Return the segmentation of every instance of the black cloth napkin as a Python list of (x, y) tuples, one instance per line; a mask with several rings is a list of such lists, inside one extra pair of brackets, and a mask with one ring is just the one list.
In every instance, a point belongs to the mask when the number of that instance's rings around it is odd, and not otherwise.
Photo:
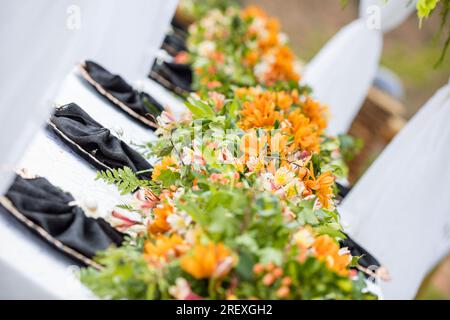
[(345, 198), (351, 190), (351, 187), (348, 187), (341, 184), (337, 182), (336, 183), (336, 184), (338, 188), (338, 195), (341, 200)]
[[(346, 234), (347, 238), (341, 241), (341, 247), (347, 247), (353, 256), (361, 257), (358, 262), (358, 264), (365, 268), (369, 268), (372, 271), (377, 268), (381, 266), (380, 262), (364, 248), (354, 241), (350, 236)], [(351, 190), (352, 189), (336, 182), (338, 189), (338, 196), (342, 201), (346, 197)]]
[(371, 271), (375, 271), (377, 268), (381, 266), (380, 262), (364, 248), (354, 241), (351, 237), (346, 234), (347, 238), (342, 241), (341, 242), (341, 247), (347, 247), (353, 256), (356, 256), (361, 257), (358, 262), (358, 264), (365, 268), (367, 268), (371, 270)]
[[(57, 109), (50, 120), (49, 129), (53, 131), (60, 139), (79, 155), (88, 161), (96, 168), (100, 170), (122, 168), (125, 166), (130, 167), (134, 172), (151, 169), (152, 167), (143, 157), (124, 142), (116, 137), (107, 129), (93, 119), (83, 110), (78, 105), (71, 103)], [(139, 176), (143, 179), (150, 179), (150, 174), (146, 173)]]
[(185, 39), (181, 38), (181, 37), (174, 33), (172, 34), (167, 34), (164, 39), (162, 47), (168, 51), (168, 53), (172, 55), (176, 55), (176, 53), (183, 51), (187, 51), (187, 48), (185, 43)]
[(168, 89), (180, 95), (184, 95), (189, 93), (193, 91), (191, 87), (193, 76), (191, 67), (187, 64), (181, 64), (165, 62), (160, 62), (156, 61), (154, 64), (150, 73), (150, 78), (151, 78), (161, 84)]
[(172, 25), (173, 32), (180, 36), (180, 37), (187, 38), (188, 34), (187, 26), (185, 22), (181, 21), (174, 16), (174, 17), (171, 22), (171, 27)]
[[(106, 91), (118, 100), (130, 108), (139, 115), (143, 117), (150, 118), (152, 122), (164, 109), (155, 99), (145, 92), (141, 92), (136, 90), (124, 80), (121, 76), (113, 74), (95, 62), (86, 60), (83, 67), (90, 77)], [(96, 90), (98, 89), (94, 86)]]
[(44, 178), (26, 179), (16, 175), (16, 179), (5, 196), (9, 199), (18, 212), (26, 218), (45, 230), (49, 235), (63, 244), (88, 258), (92, 258), (99, 251), (107, 249), (111, 245), (121, 246), (124, 238), (124, 235), (113, 228), (102, 218), (95, 219), (86, 216), (81, 208), (70, 204), (74, 199), (71, 194), (62, 191)]

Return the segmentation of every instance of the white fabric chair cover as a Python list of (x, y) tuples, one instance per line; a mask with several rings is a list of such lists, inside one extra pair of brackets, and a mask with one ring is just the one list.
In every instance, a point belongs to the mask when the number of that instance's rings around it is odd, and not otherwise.
[(382, 42), (383, 32), (388, 31), (400, 24), (415, 8), (415, 0), (397, 0), (393, 1), (377, 0), (362, 0), (360, 6), (360, 18), (346, 26), (335, 35), (321, 50), (306, 67), (303, 77), (302, 82), (311, 86), (316, 97), (329, 106), (331, 114), (328, 133), (333, 134), (346, 133), (364, 100), (377, 71), (382, 48)]
[(9, 0), (2, 1), (0, 13), (0, 38), (2, 42), (0, 53), (0, 69), (2, 73), (0, 80), (0, 151), (0, 193), (3, 193), (9, 184), (14, 166), (31, 137), (40, 127), (47, 117), (56, 91), (62, 80), (74, 64), (85, 58), (94, 59), (115, 72), (122, 74), (131, 81), (144, 77), (148, 72), (162, 40), (176, 6), (177, 0), (131, 0), (127, 1), (117, 0), (24, 0), (20, 1)]
[(382, 284), (383, 293), (386, 299), (413, 299), (424, 277), (450, 250), (450, 199), (449, 195), (450, 175), (449, 149), (450, 143), (450, 84), (438, 91), (397, 136), (358, 182), (339, 208), (344, 223), (349, 226), (348, 231), (352, 237), (377, 257), (383, 265), (387, 267), (393, 280)]

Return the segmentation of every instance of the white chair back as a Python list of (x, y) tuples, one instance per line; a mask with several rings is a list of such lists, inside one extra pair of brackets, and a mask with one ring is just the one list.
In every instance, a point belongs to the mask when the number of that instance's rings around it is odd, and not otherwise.
[(321, 50), (306, 67), (303, 77), (302, 82), (311, 86), (316, 97), (329, 106), (331, 116), (327, 133), (334, 134), (346, 133), (359, 110), (373, 81), (377, 70), (382, 49), (383, 32), (388, 31), (400, 24), (415, 9), (415, 1), (405, 0), (386, 1), (382, 0), (362, 0), (360, 6), (360, 17), (339, 31)]
[(125, 76), (130, 82), (145, 76), (149, 70), (177, 4), (177, 0), (151, 0), (147, 1), (135, 0), (124, 1), (120, 0), (21, 0), (3, 0), (0, 12), (0, 38), (2, 42), (0, 53), (0, 68), (1, 72), (0, 85), (0, 194), (4, 192), (10, 183), (14, 166), (33, 135), (40, 129), (48, 115), (56, 92), (64, 77), (75, 64), (86, 58), (94, 59), (108, 68)]
[(355, 186), (339, 208), (344, 224), (349, 226), (348, 233), (377, 258), (390, 272), (392, 280), (382, 284), (383, 293), (386, 299), (413, 299), (424, 277), (450, 250), (450, 119), (450, 83), (437, 92), (422, 108), (388, 146)]

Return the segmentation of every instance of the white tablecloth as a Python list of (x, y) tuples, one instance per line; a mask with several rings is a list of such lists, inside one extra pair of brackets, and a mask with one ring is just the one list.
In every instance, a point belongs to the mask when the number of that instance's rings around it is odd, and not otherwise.
[[(78, 269), (72, 260), (56, 250), (9, 215), (0, 214), (0, 299), (89, 299), (95, 297), (73, 277)], [(53, 184), (69, 192), (81, 203), (96, 201), (98, 206), (98, 216), (105, 216), (114, 205), (125, 202), (126, 197), (120, 196), (115, 187), (107, 185), (101, 181), (95, 181), (96, 171), (87, 162), (56, 140), (43, 129), (36, 135), (17, 168), (25, 168), (31, 173), (45, 177)], [(141, 126), (113, 107), (79, 77), (75, 69), (67, 77), (61, 91), (55, 100), (58, 105), (75, 102), (93, 117), (97, 121), (114, 132), (123, 132), (122, 139), (129, 144), (146, 142), (155, 139), (153, 132)], [(159, 101), (173, 105), (173, 110), (182, 110), (182, 103), (161, 87), (150, 80), (144, 80), (140, 82)]]

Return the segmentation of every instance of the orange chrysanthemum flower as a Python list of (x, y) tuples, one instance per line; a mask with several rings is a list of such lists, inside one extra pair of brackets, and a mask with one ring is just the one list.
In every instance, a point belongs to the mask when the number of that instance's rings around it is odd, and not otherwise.
[(220, 278), (224, 277), (229, 272), (236, 262), (236, 259), (231, 250), (221, 243), (217, 244), (211, 242), (206, 245), (199, 244), (195, 245), (191, 253), (184, 255), (181, 259), (181, 268), (192, 276), (197, 279)]
[(247, 36), (252, 37), (256, 35), (259, 39), (258, 40), (258, 46), (260, 50), (264, 52), (275, 46), (279, 44), (279, 39), (278, 35), (280, 31), (280, 24), (277, 18), (270, 17), (260, 8), (256, 6), (250, 6), (241, 10), (241, 17), (245, 20), (257, 19), (263, 22), (262, 26), (261, 26), (264, 30), (264, 32), (256, 28), (252, 28), (252, 26), (249, 28)]
[(167, 156), (163, 158), (162, 161), (156, 164), (153, 169), (152, 176), (152, 180), (157, 180), (160, 175), (162, 171), (170, 169), (174, 169), (178, 166), (177, 165), (174, 158), (170, 156)]
[(319, 133), (316, 129), (316, 126), (310, 123), (310, 119), (305, 116), (298, 108), (288, 115), (288, 119), (291, 125), (287, 130), (294, 135), (294, 141), (297, 146), (302, 150), (306, 150), (312, 152), (320, 152), (320, 138)]
[(257, 96), (251, 101), (244, 101), (243, 108), (240, 113), (241, 114), (241, 118), (238, 124), (240, 128), (245, 130), (255, 128), (272, 128), (276, 121), (281, 121), (281, 116), (279, 112), (275, 110), (275, 102), (271, 99), (270, 94), (262, 93)]
[(307, 191), (314, 191), (320, 202), (324, 208), (330, 208), (334, 195), (332, 187), (335, 179), (330, 170), (323, 173), (316, 178), (315, 179), (314, 173), (312, 167), (309, 171), (308, 177), (304, 183)]
[(312, 245), (313, 250), (314, 254), (319, 260), (324, 261), (327, 265), (327, 267), (341, 275), (345, 277), (348, 273), (348, 268), (351, 262), (352, 258), (350, 254), (346, 252), (341, 251), (339, 246), (330, 236), (326, 235), (322, 235), (317, 237)]
[(279, 91), (281, 92), (277, 92), (276, 95), (277, 106), (283, 110), (284, 111), (288, 111), (291, 107), (294, 101), (294, 100), (290, 93), (283, 91)]
[(239, 87), (234, 90), (235, 97), (236, 96), (242, 99), (246, 97), (252, 97), (252, 98), (264, 92), (262, 88), (260, 87)]
[(302, 113), (300, 109), (297, 109), (289, 113), (287, 119), (290, 121), (288, 122), (292, 125), (288, 128), (290, 132), (290, 133), (295, 134), (300, 128), (305, 127), (310, 125), (310, 120)]
[(279, 46), (271, 48), (269, 53), (273, 58), (273, 62), (271, 63), (269, 71), (264, 74), (260, 80), (269, 86), (273, 85), (279, 81), (294, 81), (298, 82), (300, 80), (300, 76), (295, 70), (295, 56), (291, 50), (291, 49), (286, 46)]
[(186, 252), (187, 247), (182, 237), (176, 234), (174, 234), (169, 237), (162, 235), (157, 235), (154, 241), (146, 240), (144, 244), (144, 258), (152, 265), (157, 265), (162, 262), (168, 262), (171, 258), (175, 258)]
[(153, 221), (150, 222), (148, 226), (148, 231), (153, 234), (163, 233), (168, 231), (171, 229), (170, 225), (167, 221), (167, 217), (171, 214), (173, 213), (174, 209), (172, 205), (166, 201), (163, 200), (161, 204), (160, 204), (155, 208), (153, 210), (154, 217)]
[(312, 126), (306, 126), (300, 128), (295, 132), (294, 136), (294, 140), (297, 145), (298, 146), (303, 150), (305, 150), (313, 152), (319, 152), (320, 150), (319, 139), (317, 132), (316, 133)]
[(251, 67), (252, 67), (257, 63), (260, 58), (260, 55), (255, 51), (250, 51), (244, 56), (244, 60), (245, 64)]
[(266, 21), (265, 26), (265, 30), (264, 37), (261, 37), (258, 42), (258, 45), (261, 51), (264, 53), (270, 50), (270, 49), (279, 45), (279, 36), (280, 28), (279, 21), (275, 18), (268, 18)]
[(327, 106), (324, 105), (319, 102), (314, 100), (309, 97), (307, 97), (305, 101), (302, 103), (301, 107), (304, 114), (310, 119), (311, 123), (316, 125), (322, 132), (327, 126), (328, 110)]
[(259, 17), (265, 19), (267, 19), (267, 15), (260, 7), (253, 5), (251, 5), (241, 10), (241, 15), (243, 19)]

